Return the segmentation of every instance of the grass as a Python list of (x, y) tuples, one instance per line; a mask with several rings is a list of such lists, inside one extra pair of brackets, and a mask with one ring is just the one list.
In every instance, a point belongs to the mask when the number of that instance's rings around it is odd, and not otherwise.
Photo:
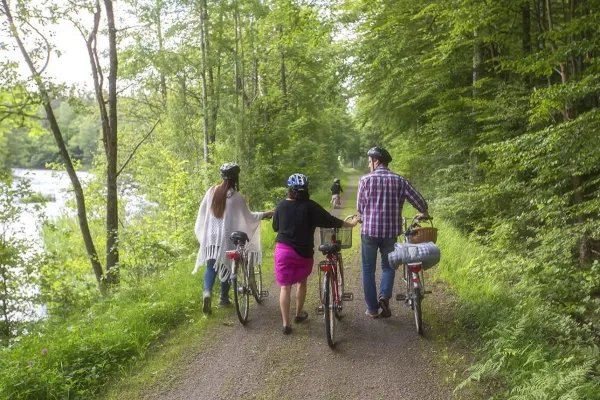
[[(145, 359), (127, 369), (122, 371), (119, 378), (110, 385), (100, 398), (105, 400), (130, 399), (141, 398), (148, 388), (160, 382), (162, 387), (167, 386), (177, 377), (179, 368), (188, 364), (185, 362), (193, 357), (206, 346), (210, 344), (212, 337), (210, 330), (222, 322), (222, 314), (231, 311), (230, 309), (220, 310), (216, 308), (211, 316), (207, 318), (197, 308), (190, 323), (177, 326), (170, 330), (166, 336), (152, 346)], [(273, 252), (275, 240), (275, 233), (271, 228), (271, 221), (263, 221), (261, 225), (261, 240), (263, 244), (263, 260), (262, 269), (264, 286), (269, 287), (274, 278), (273, 273)], [(217, 285), (214, 290), (218, 290)]]
[[(599, 354), (588, 328), (579, 324), (567, 314), (561, 313), (546, 300), (538, 295), (535, 287), (519, 277), (519, 272), (529, 261), (518, 257), (494, 253), (489, 249), (461, 235), (459, 231), (443, 221), (436, 221), (439, 229), (438, 244), (442, 250), (442, 258), (436, 273), (436, 278), (447, 286), (453, 294), (454, 305), (444, 308), (454, 310), (451, 316), (433, 318), (435, 330), (444, 330), (447, 350), (444, 363), (449, 364), (455, 376), (454, 383), (458, 383), (456, 393), (460, 398), (469, 398), (470, 394), (493, 399), (585, 399), (600, 398), (600, 388), (598, 376)], [(459, 342), (465, 347), (475, 351), (476, 358), (464, 358), (465, 351), (457, 350), (451, 342)], [(469, 363), (466, 380), (459, 369), (463, 368)]]

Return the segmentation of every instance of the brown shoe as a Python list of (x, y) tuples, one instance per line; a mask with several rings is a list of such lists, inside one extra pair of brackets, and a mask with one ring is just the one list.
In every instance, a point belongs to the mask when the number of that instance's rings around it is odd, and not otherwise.
[(389, 299), (385, 298), (386, 297), (381, 297), (379, 300), (379, 304), (382, 310), (380, 314), (379, 313), (380, 317), (385, 318), (390, 318), (392, 315), (391, 310), (389, 304)]

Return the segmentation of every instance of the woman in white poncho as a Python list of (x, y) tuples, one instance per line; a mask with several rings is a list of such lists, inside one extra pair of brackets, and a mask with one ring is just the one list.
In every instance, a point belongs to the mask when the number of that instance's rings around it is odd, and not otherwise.
[(217, 276), (219, 276), (221, 283), (220, 299), (219, 304), (225, 306), (231, 304), (229, 297), (229, 280), (230, 270), (229, 265), (225, 265), (225, 251), (235, 249), (229, 238), (230, 234), (235, 231), (241, 231), (246, 233), (250, 239), (247, 249), (249, 250), (250, 262), (261, 263), (260, 232), (260, 219), (273, 216), (273, 211), (265, 212), (251, 212), (244, 199), (238, 192), (240, 167), (235, 163), (226, 163), (221, 166), (220, 170), (223, 181), (208, 190), (201, 203), (195, 226), (195, 233), (200, 245), (194, 273), (203, 265), (207, 265), (204, 277), (203, 312), (207, 314), (211, 313), (211, 293)]

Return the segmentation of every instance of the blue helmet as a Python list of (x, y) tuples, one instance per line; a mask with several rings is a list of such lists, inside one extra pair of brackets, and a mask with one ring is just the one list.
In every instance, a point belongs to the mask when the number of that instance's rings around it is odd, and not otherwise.
[(297, 190), (307, 190), (308, 188), (308, 180), (306, 176), (302, 174), (298, 173), (295, 173), (288, 178), (287, 184), (289, 188)]

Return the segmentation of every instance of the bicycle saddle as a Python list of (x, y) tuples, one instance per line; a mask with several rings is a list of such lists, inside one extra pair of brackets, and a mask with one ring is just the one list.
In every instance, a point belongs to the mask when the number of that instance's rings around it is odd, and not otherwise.
[(240, 244), (244, 244), (249, 241), (248, 235), (244, 232), (238, 231), (233, 231), (230, 236), (230, 240), (236, 245)]
[(321, 244), (319, 247), (319, 251), (320, 251), (324, 254), (333, 254), (337, 253), (341, 250), (341, 246), (339, 242), (335, 242), (337, 243), (333, 243)]

